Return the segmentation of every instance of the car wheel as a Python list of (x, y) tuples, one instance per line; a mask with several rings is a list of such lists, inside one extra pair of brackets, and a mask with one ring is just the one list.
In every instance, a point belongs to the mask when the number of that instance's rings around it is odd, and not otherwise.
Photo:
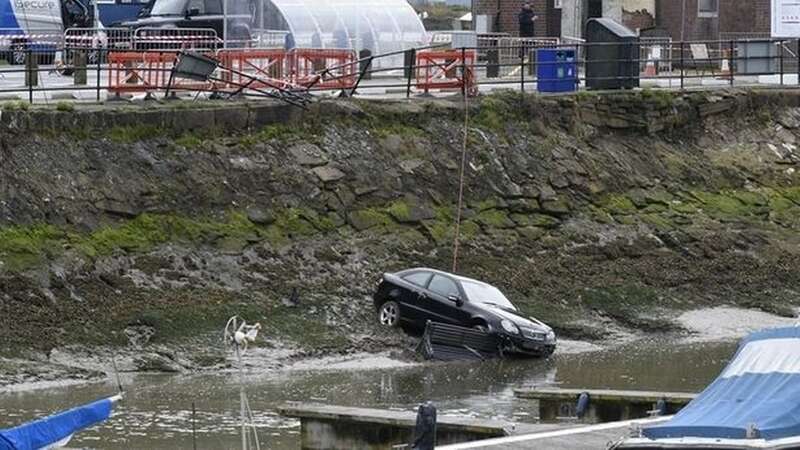
[(392, 327), (396, 327), (399, 325), (401, 316), (400, 315), (400, 311), (399, 304), (393, 301), (388, 301), (380, 306), (378, 314), (378, 318), (381, 325)]
[(487, 324), (480, 322), (482, 323), (477, 323), (473, 324), (472, 328), (476, 330), (484, 333), (488, 333), (489, 332), (489, 328)]

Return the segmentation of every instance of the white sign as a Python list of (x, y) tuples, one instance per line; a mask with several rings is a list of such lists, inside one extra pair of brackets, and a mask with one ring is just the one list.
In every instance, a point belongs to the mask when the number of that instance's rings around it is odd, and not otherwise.
[(772, 0), (772, 17), (771, 36), (777, 38), (800, 38), (800, 1), (796, 0)]

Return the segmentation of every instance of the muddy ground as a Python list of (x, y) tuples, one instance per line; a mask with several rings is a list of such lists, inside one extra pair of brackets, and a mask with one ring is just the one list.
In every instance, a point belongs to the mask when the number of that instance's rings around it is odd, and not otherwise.
[[(93, 377), (115, 353), (123, 370), (185, 371), (227, 366), (219, 340), (226, 319), (235, 313), (264, 325), (266, 353), (286, 356), (274, 365), (334, 355), (386, 352), (404, 358), (414, 339), (376, 327), (370, 297), (382, 272), (417, 266), (451, 268), (464, 115), (458, 99), (408, 102), (322, 102), (309, 113), (283, 116), (280, 123), (255, 123), (251, 105), (209, 107), (201, 112), (182, 105), (65, 112), (43, 110), (3, 111), (0, 135), (0, 365), (0, 385), (44, 377), (60, 380), (73, 364), (82, 367), (78, 377)], [(683, 94), (647, 91), (622, 95), (586, 94), (548, 98), (499, 93), (471, 103), (459, 272), (498, 284), (523, 311), (554, 326), (562, 338), (600, 344), (655, 333), (693, 335), (691, 311), (727, 306), (792, 318), (798, 305), (800, 204), (797, 142), (800, 137), (800, 94), (793, 91), (739, 91)], [(82, 128), (81, 114), (95, 118)]]

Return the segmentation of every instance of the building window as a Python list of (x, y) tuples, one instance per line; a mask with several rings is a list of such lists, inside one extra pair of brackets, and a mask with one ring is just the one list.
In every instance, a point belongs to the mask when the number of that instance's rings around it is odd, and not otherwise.
[(719, 9), (719, 0), (698, 0), (698, 17), (705, 18), (711, 18), (718, 17)]

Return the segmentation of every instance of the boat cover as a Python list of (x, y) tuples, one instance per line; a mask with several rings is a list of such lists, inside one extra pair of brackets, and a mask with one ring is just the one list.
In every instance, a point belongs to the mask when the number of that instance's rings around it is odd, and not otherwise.
[(37, 450), (62, 441), (78, 431), (103, 421), (110, 417), (114, 402), (112, 398), (107, 398), (18, 426), (14, 428), (0, 430), (0, 450)]
[(789, 327), (762, 331), (750, 335), (743, 340), (731, 361), (718, 378), (697, 397), (668, 422), (643, 429), (643, 436), (653, 439), (691, 437), (733, 439), (746, 439), (748, 428), (754, 427), (758, 433), (755, 437), (770, 440), (800, 435), (800, 327)]

